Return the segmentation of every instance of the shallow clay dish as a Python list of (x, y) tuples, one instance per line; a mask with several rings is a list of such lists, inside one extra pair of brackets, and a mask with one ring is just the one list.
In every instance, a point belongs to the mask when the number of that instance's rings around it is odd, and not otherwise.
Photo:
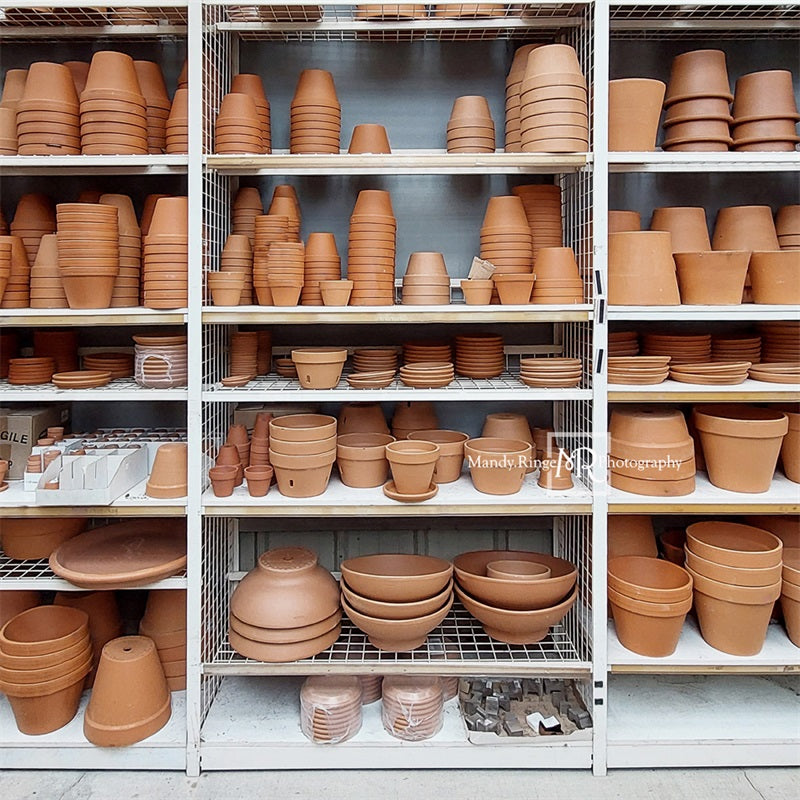
[(391, 499), (401, 502), (423, 502), (435, 496), (438, 492), (438, 485), (432, 482), (426, 491), (420, 493), (408, 494), (404, 494), (398, 491), (396, 486), (393, 480), (389, 480), (383, 487), (384, 494)]
[(305, 641), (283, 644), (257, 642), (240, 635), (233, 630), (229, 630), (229, 642), (235, 651), (248, 658), (271, 663), (284, 663), (310, 657), (319, 653), (331, 646), (338, 638), (341, 631), (341, 624), (337, 624), (331, 631), (320, 636)]
[(341, 565), (341, 573), (349, 588), (364, 597), (380, 601), (400, 603), (414, 602), (432, 597), (442, 591), (452, 577), (453, 566), (450, 562), (431, 556), (403, 554), (378, 554), (362, 556), (344, 561)]

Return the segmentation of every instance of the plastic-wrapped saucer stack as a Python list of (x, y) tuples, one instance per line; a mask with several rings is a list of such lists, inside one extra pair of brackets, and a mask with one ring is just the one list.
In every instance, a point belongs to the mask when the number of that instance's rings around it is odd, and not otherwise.
[(135, 344), (135, 355), (134, 376), (137, 384), (149, 388), (173, 388), (187, 385), (188, 373), (186, 336), (144, 336), (138, 335), (133, 337)]
[(409, 741), (419, 741), (432, 738), (441, 729), (443, 722), (443, 690), (439, 677), (391, 675), (384, 678), (382, 690), (382, 721), (385, 730), (394, 737)]
[(356, 676), (321, 675), (308, 677), (303, 684), (300, 694), (301, 729), (305, 736), (315, 743), (335, 744), (350, 739), (360, 730), (362, 722), (362, 691), (360, 679)]
[(362, 705), (368, 705), (382, 698), (382, 689), (383, 675), (359, 675), (362, 692)]

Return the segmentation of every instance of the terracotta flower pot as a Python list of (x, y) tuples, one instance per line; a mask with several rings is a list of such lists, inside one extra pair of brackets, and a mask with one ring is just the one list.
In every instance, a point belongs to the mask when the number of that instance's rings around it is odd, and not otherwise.
[(694, 413), (694, 425), (700, 433), (709, 479), (715, 486), (737, 492), (756, 493), (768, 491), (775, 469), (783, 438), (788, 430), (788, 419), (784, 413), (763, 408), (731, 405), (695, 406)]
[(666, 89), (664, 82), (656, 80), (634, 78), (609, 81), (609, 151), (654, 151), (661, 111)]
[(237, 466), (231, 465), (218, 465), (209, 469), (209, 476), (215, 497), (226, 497), (231, 496), (236, 485), (237, 477)]
[(525, 475), (530, 463), (532, 452), (531, 444), (525, 441), (490, 437), (467, 440), (464, 446), (468, 466), (473, 484), (478, 491), (489, 494), (502, 495), (519, 493)]
[(386, 130), (383, 125), (373, 124), (361, 124), (354, 127), (349, 147), (348, 152), (352, 154), (383, 153), (387, 154), (391, 152), (391, 148)]
[(635, 231), (641, 230), (641, 216), (639, 212), (626, 210), (609, 210), (608, 215), (608, 227), (609, 233), (613, 233)]
[(273, 468), (267, 464), (263, 466), (249, 466), (244, 469), (244, 475), (247, 485), (248, 492), (251, 497), (261, 497), (266, 496), (270, 487), (274, 473)]
[[(708, 251), (704, 252), (677, 252), (674, 255), (682, 304), (711, 305), (739, 305), (741, 301), (750, 260), (747, 251)], [(800, 272), (798, 272), (797, 285), (800, 290)]]
[(796, 646), (800, 646), (800, 587), (796, 584), (792, 584), (784, 580), (782, 584), (782, 590), (780, 599), (780, 603), (783, 614), (785, 628), (790, 641)]
[(146, 489), (147, 496), (163, 499), (183, 497), (187, 495), (188, 489), (188, 480), (187, 476), (188, 464), (188, 446), (184, 443), (168, 443), (160, 446), (156, 452), (152, 470), (147, 482)]
[(686, 530), (687, 546), (695, 555), (722, 566), (756, 569), (774, 567), (780, 564), (783, 549), (781, 540), (770, 532), (748, 525), (724, 521), (692, 523)]
[(787, 415), (789, 422), (789, 428), (781, 446), (781, 460), (784, 473), (788, 479), (796, 483), (800, 483), (800, 411), (796, 410), (796, 406), (781, 406), (780, 409)]
[(636, 556), (626, 556), (608, 560), (608, 582), (609, 588), (626, 597), (650, 603), (677, 603), (692, 598), (692, 579), (684, 569), (661, 559)]
[(292, 497), (310, 497), (317, 496), (323, 493), (327, 487), (336, 452), (335, 448), (329, 452), (316, 455), (294, 456), (277, 453), (271, 448), (269, 452), (270, 462), (274, 469), (279, 491), (285, 496)]
[(11, 619), (24, 611), (37, 606), (41, 603), (41, 596), (40, 592), (31, 590), (0, 590), (0, 629)]
[(332, 389), (338, 385), (344, 364), (347, 358), (347, 350), (339, 348), (306, 348), (291, 350), (291, 358), (298, 370), (298, 378), (302, 387), (306, 389)]
[(685, 561), (684, 545), (686, 538), (685, 530), (678, 528), (676, 529), (669, 529), (661, 534), (659, 538), (665, 559), (676, 565), (683, 566)]
[(321, 294), (324, 306), (347, 306), (354, 286), (354, 281), (350, 280), (322, 280), (319, 284)]
[(670, 234), (655, 231), (636, 231), (609, 234), (609, 303), (613, 305), (679, 305), (680, 299), (672, 251)]
[(439, 446), (433, 442), (404, 440), (392, 442), (385, 446), (386, 457), (390, 465), (394, 483), (399, 493), (407, 495), (417, 495), (426, 492), (431, 485), (436, 464), (440, 450)]
[(350, 433), (337, 436), (337, 464), (342, 482), (346, 485), (357, 488), (381, 487), (388, 479), (390, 470), (384, 446), (396, 440), (391, 435), (382, 433)]
[(751, 73), (741, 76), (736, 80), (733, 114), (738, 123), (767, 118), (789, 118), (795, 120), (800, 119), (795, 100), (792, 75), (789, 70), (769, 70)]
[(711, 246), (716, 250), (775, 251), (780, 249), (770, 206), (736, 206), (720, 208), (717, 216)]
[(663, 207), (654, 209), (649, 230), (656, 231), (666, 231), (670, 233), (673, 253), (680, 252), (702, 252), (711, 250), (711, 243), (709, 237), (705, 209), (701, 207)]
[(461, 475), (464, 458), (464, 444), (469, 438), (468, 434), (456, 431), (444, 430), (420, 430), (409, 434), (407, 438), (412, 441), (421, 440), (436, 443), (440, 448), (433, 475), (433, 482), (437, 484), (448, 483), (458, 480)]
[(749, 272), (752, 284), (753, 301), (758, 304), (800, 304), (800, 250), (775, 250), (771, 251), (753, 252), (750, 261)]
[(465, 279), (460, 282), (464, 298), (465, 304), (470, 305), (490, 305), (494, 284), (493, 280)]
[(88, 615), (81, 610), (58, 606), (38, 606), (23, 612), (10, 620), (0, 631), (0, 653), (11, 656), (37, 656), (60, 652), (85, 639), (88, 634)]
[(673, 59), (665, 100), (666, 105), (696, 97), (724, 97), (729, 101), (733, 100), (728, 77), (724, 51), (707, 49), (684, 52)]
[(529, 303), (534, 284), (535, 277), (531, 274), (527, 275), (506, 274), (494, 272), (493, 277), (493, 282), (498, 294), (501, 304), (508, 305), (525, 305)]
[(639, 556), (651, 558), (656, 558), (658, 551), (651, 517), (647, 515), (613, 515), (608, 518), (608, 560), (626, 556)]
[(48, 558), (59, 545), (85, 530), (88, 521), (84, 518), (51, 518), (34, 520), (25, 518), (3, 520), (3, 551), (7, 557), (20, 560)]
[(542, 454), (538, 486), (545, 489), (560, 491), (571, 489), (573, 484), (570, 460), (565, 450), (559, 448), (557, 451), (546, 454)]

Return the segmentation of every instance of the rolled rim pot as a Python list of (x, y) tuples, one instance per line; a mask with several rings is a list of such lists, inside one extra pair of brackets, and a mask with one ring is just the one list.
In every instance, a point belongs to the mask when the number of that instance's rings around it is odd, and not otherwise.
[(396, 554), (378, 554), (358, 557), (344, 561), (341, 565), (342, 576), (351, 590), (366, 598), (387, 602), (413, 602), (432, 597), (439, 593), (450, 580), (453, 573), (453, 566), (450, 562), (431, 556)]
[(64, 606), (37, 606), (21, 613), (9, 621), (0, 631), (0, 651), (8, 655), (25, 656), (45, 655), (64, 650), (82, 640), (88, 632), (88, 615), (80, 610)]
[(306, 442), (328, 437), (335, 434), (337, 430), (337, 418), (328, 415), (314, 414), (293, 414), (272, 419), (269, 424), (270, 438), (277, 438), (286, 441)]
[(692, 597), (692, 580), (690, 575), (681, 567), (661, 559), (636, 556), (624, 556), (612, 559), (608, 563), (608, 586), (617, 592), (628, 597), (650, 603), (676, 603)]
[(477, 490), (485, 493), (499, 495), (516, 493), (520, 490), (532, 456), (532, 448), (530, 443), (519, 440), (490, 437), (479, 437), (465, 442), (464, 450), (473, 484)]
[(760, 569), (772, 567), (781, 563), (783, 544), (781, 540), (770, 532), (748, 525), (724, 521), (693, 523), (686, 528), (686, 545), (695, 555), (722, 566)]
[(441, 609), (452, 597), (453, 582), (452, 577), (443, 590), (432, 597), (421, 600), (406, 602), (390, 602), (364, 597), (355, 592), (343, 581), (341, 585), (342, 595), (349, 605), (357, 612), (377, 619), (390, 620), (409, 620), (427, 616)]
[(698, 556), (686, 545), (685, 550), (685, 560), (686, 566), (698, 574), (721, 583), (737, 586), (762, 587), (772, 585), (782, 578), (781, 563), (765, 568), (734, 567), (721, 565)]
[(543, 580), (551, 576), (551, 569), (547, 566), (538, 562), (531, 562), (512, 560), (499, 560), (493, 562), (489, 562), (486, 567), (487, 577), (521, 581), (534, 581)]

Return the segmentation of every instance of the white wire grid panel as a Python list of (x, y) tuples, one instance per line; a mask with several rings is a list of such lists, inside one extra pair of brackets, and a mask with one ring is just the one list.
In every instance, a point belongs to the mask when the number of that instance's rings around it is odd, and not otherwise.
[(593, 172), (584, 171), (579, 173), (561, 174), (559, 180), (562, 192), (562, 210), (563, 244), (573, 248), (584, 284), (584, 302), (592, 303), (594, 296), (593, 223)]
[[(329, 2), (322, 5), (312, 5), (299, 0), (290, 0), (283, 4), (253, 4), (210, 3), (206, 22), (218, 29), (235, 31), (243, 38), (295, 41), (415, 41), (425, 39), (452, 41), (471, 41), (502, 38), (521, 38), (542, 32), (552, 37), (584, 23), (584, 14), (589, 3), (578, 2), (534, 4), (514, 3), (499, 3), (492, 16), (477, 18), (470, 10), (471, 4), (452, 2), (430, 5), (427, 13), (416, 18), (399, 18), (395, 15), (377, 13), (366, 16), (359, 5), (346, 2)], [(436, 8), (442, 9), (446, 6), (448, 17), (437, 15)]]
[[(204, 16), (202, 52), (203, 104), (203, 152), (213, 152), (213, 136), (216, 114), (224, 95), (228, 92), (233, 74), (236, 70), (238, 59), (238, 38), (227, 32), (217, 30), (215, 23), (223, 12), (220, 7), (204, 5), (203, 12)], [(218, 177), (205, 174), (204, 179), (204, 208), (206, 210), (210, 194), (215, 198), (224, 186), (228, 188), (228, 182), (221, 182)], [(208, 181), (215, 182), (213, 186), (206, 185)]]

